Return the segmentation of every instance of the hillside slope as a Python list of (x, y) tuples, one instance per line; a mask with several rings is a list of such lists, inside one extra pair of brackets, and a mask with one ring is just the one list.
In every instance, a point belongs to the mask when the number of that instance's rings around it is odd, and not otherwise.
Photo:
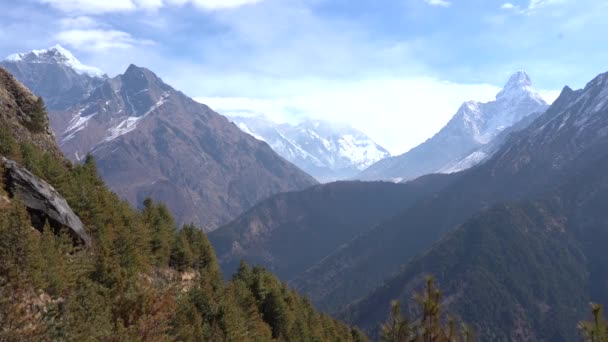
[(60, 154), (48, 127), (48, 119), (36, 98), (4, 70), (0, 71), (0, 156), (14, 160), (61, 193), (82, 222), (91, 241), (84, 246), (73, 243), (63, 230), (44, 224), (41, 232), (31, 228), (35, 217), (24, 206), (23, 199), (10, 192), (11, 180), (0, 177), (0, 341), (110, 341), (280, 341), (297, 339), (327, 341), (366, 341), (359, 331), (314, 310), (310, 302), (296, 294), (265, 269), (243, 265), (231, 281), (224, 283), (212, 248), (203, 231), (189, 224), (178, 230), (167, 208), (150, 200), (145, 201), (144, 210), (136, 211), (108, 190), (97, 174), (94, 159), (90, 157), (81, 165), (72, 165)]
[(381, 285), (383, 280), (399, 270), (400, 266), (428, 248), (448, 232), (463, 223), (473, 215), (498, 203), (533, 199), (561, 185), (563, 181), (603, 156), (601, 150), (606, 142), (605, 130), (608, 99), (607, 74), (602, 74), (589, 83), (584, 90), (574, 91), (566, 87), (560, 96), (548, 110), (523, 131), (514, 134), (492, 158), (480, 166), (455, 174), (458, 178), (449, 186), (432, 198), (416, 204), (354, 240), (345, 247), (335, 252), (292, 282), (296, 287), (324, 309), (335, 310), (361, 297), (374, 288)]
[(566, 181), (558, 190), (542, 196), (536, 201), (498, 205), (475, 216), (408, 264), (395, 276), (362, 300), (348, 309), (344, 315), (373, 334), (386, 316), (385, 308), (394, 298), (407, 303), (409, 292), (420, 286), (422, 274), (431, 274), (436, 277), (443, 290), (448, 309), (474, 325), (483, 341), (502, 340), (518, 340), (574, 341), (578, 339), (577, 323), (585, 314), (588, 302), (608, 303), (608, 263), (601, 252), (608, 242), (608, 214), (602, 209), (608, 199), (608, 178), (605, 171), (608, 167), (608, 156), (604, 153), (602, 158)]
[(403, 210), (417, 201), (429, 197), (448, 185), (452, 177), (437, 175), (406, 184), (400, 184), (377, 182), (339, 182), (316, 186), (302, 191), (279, 194), (261, 202), (240, 217), (210, 234), (210, 239), (217, 251), (219, 260), (223, 270), (228, 275), (235, 271), (241, 259), (253, 264), (260, 264), (274, 272), (284, 281), (288, 281), (315, 264), (341, 246), (347, 243), (360, 234), (373, 228), (373, 226)]

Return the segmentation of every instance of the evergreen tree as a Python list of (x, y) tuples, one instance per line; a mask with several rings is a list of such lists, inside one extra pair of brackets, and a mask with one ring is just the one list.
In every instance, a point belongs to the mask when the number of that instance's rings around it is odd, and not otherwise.
[(27, 124), (28, 128), (33, 132), (42, 132), (46, 127), (48, 123), (48, 119), (47, 118), (45, 105), (43, 100), (40, 96), (34, 104), (29, 114), (29, 118), (30, 120)]
[(175, 336), (178, 341), (191, 342), (201, 342), (205, 341), (204, 337), (202, 317), (192, 302), (187, 297), (181, 299), (178, 304), (176, 314), (171, 323), (172, 329), (172, 335)]
[(13, 159), (18, 152), (18, 144), (17, 142), (8, 129), (8, 127), (0, 127), (0, 155), (2, 155)]
[[(174, 220), (165, 206), (147, 200), (139, 213), (107, 189), (98, 174), (94, 158), (89, 155), (81, 165), (71, 165), (27, 142), (0, 147), (0, 154), (9, 156), (57, 189), (80, 218), (93, 241), (90, 250), (77, 245), (59, 228), (46, 225), (42, 232), (32, 229), (29, 214), (16, 198), (0, 201), (0, 340), (125, 341), (366, 341), (361, 332), (316, 311), (313, 306), (261, 267), (250, 268), (245, 262), (229, 283), (224, 282), (213, 248), (202, 229), (187, 224), (180, 230), (176, 229)], [(0, 141), (18, 141), (8, 132), (3, 136), (0, 128)]]
[(382, 324), (381, 331), (381, 335), (380, 340), (383, 342), (394, 342), (409, 341), (411, 340), (412, 332), (410, 328), (407, 320), (405, 320), (401, 312), (400, 302), (396, 301), (391, 301), (391, 314), (389, 319), (386, 323)]
[(70, 284), (68, 284), (70, 278), (71, 278), (69, 266), (67, 260), (64, 256), (71, 252), (72, 242), (66, 234), (55, 235), (47, 223), (44, 227), (38, 248), (41, 254), (41, 260), (42, 264), (41, 271), (45, 286), (45, 291), (52, 296), (60, 296), (63, 292), (67, 290)]
[(418, 308), (419, 316), (416, 320), (409, 321), (402, 316), (400, 305), (396, 300), (391, 303), (391, 313), (387, 322), (382, 325), (381, 330), (381, 340), (393, 342), (470, 342), (474, 340), (472, 329), (464, 324), (461, 329), (457, 329), (457, 324), (455, 319), (451, 317), (447, 317), (447, 324), (443, 323), (441, 300), (441, 292), (435, 285), (433, 277), (427, 277), (425, 289), (420, 293), (414, 295)]
[(585, 341), (594, 342), (608, 342), (608, 324), (605, 320), (603, 316), (603, 307), (598, 304), (592, 303), (591, 306), (593, 317), (592, 321), (579, 322), (579, 327), (584, 337)]
[(175, 227), (175, 224), (167, 208), (162, 204), (156, 204), (148, 197), (144, 202), (144, 207), (143, 211), (144, 221), (151, 231), (150, 232), (150, 249), (155, 266), (165, 266), (169, 264), (171, 253), (171, 249), (174, 244), (173, 239)]

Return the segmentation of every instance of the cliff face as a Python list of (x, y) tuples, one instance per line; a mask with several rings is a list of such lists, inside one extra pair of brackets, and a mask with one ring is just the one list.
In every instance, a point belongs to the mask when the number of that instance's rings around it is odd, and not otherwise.
[(39, 108), (38, 98), (34, 95), (8, 72), (4, 69), (0, 67), (0, 130), (4, 130), (11, 133), (18, 142), (29, 142), (59, 158), (64, 158), (55, 141), (54, 135), (48, 124), (48, 119), (43, 109)]
[(87, 234), (79, 217), (75, 214), (66, 201), (50, 184), (36, 176), (15, 161), (5, 158), (24, 148), (18, 145), (22, 143), (31, 144), (36, 148), (50, 154), (52, 158), (60, 161), (65, 159), (55, 141), (44, 106), (41, 101), (4, 69), (0, 68), (0, 180), (8, 197), (3, 198), (3, 201), (17, 200), (28, 210), (34, 227), (41, 230), (47, 222), (56, 230), (65, 227), (75, 242), (90, 246), (92, 241)]

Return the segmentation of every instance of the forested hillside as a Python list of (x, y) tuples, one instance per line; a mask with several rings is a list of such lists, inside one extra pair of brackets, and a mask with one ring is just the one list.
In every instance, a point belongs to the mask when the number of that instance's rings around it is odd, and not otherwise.
[(194, 226), (185, 226), (179, 231), (165, 205), (146, 200), (142, 211), (137, 211), (109, 191), (98, 176), (94, 159), (89, 156), (82, 165), (72, 165), (59, 154), (48, 126), (48, 121), (39, 101), (5, 71), (0, 68), (0, 104), (0, 155), (14, 161), (54, 187), (67, 201), (84, 225), (92, 241), (90, 248), (73, 242), (65, 230), (47, 223), (42, 231), (34, 229), (30, 214), (19, 197), (9, 190), (9, 179), (4, 169), (0, 190), (0, 340), (135, 341), (262, 341), (279, 340), (365, 341), (364, 336), (347, 325), (317, 312), (310, 303), (289, 289), (270, 273), (259, 267), (251, 268), (244, 263), (229, 282), (224, 282), (213, 250), (205, 234)]
[(221, 267), (226, 274), (234, 273), (241, 258), (253, 264), (260, 264), (272, 271), (284, 281), (289, 281), (320, 261), (360, 234), (372, 229), (378, 223), (404, 210), (418, 201), (430, 197), (448, 185), (454, 177), (445, 175), (434, 175), (406, 184), (396, 184), (384, 182), (338, 182), (315, 186), (305, 190), (275, 195), (263, 201), (231, 223), (210, 233), (209, 238), (217, 252)]
[(608, 200), (607, 105), (608, 74), (600, 74), (579, 91), (566, 88), (551, 108), (522, 133), (512, 137), (494, 158), (471, 172), (478, 181), (491, 175), (494, 180), (477, 187), (486, 191), (495, 184), (512, 191), (518, 187), (525, 192), (537, 187), (537, 193), (488, 205), (410, 259), (381, 286), (347, 309), (347, 315), (370, 332), (375, 332), (384, 315), (382, 308), (395, 299), (405, 299), (410, 291), (420, 285), (420, 275), (427, 273), (433, 274), (445, 292), (449, 308), (476, 327), (483, 340), (546, 341), (573, 341), (581, 337), (576, 327), (578, 320), (586, 316), (588, 302), (608, 303), (608, 267), (604, 249), (608, 242), (608, 218), (605, 208)]

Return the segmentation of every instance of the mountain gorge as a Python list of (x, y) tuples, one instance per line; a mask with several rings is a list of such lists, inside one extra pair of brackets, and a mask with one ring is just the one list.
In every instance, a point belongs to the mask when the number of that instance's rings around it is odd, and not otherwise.
[(245, 132), (250, 134), (259, 139), (265, 141), (279, 154), (322, 182), (350, 179), (360, 172), (374, 163), (391, 156), (388, 151), (374, 142), (363, 133), (345, 125), (330, 123), (317, 120), (307, 120), (297, 125), (285, 124), (277, 124), (262, 116), (244, 117), (234, 117), (229, 118), (234, 122)]
[[(180, 222), (193, 222), (211, 230), (235, 217), (262, 199), (279, 192), (302, 189), (315, 184), (315, 180), (279, 156), (266, 144), (242, 132), (224, 117), (169, 86), (149, 70), (132, 65), (122, 74), (112, 78), (86, 72), (92, 68), (85, 67), (63, 48), (56, 47), (46, 50), (11, 56), (1, 64), (11, 70), (20, 70), (17, 74), (28, 87), (44, 90), (41, 95), (47, 94), (55, 105), (50, 106), (50, 118), (62, 151), (73, 160), (79, 161), (88, 153), (95, 155), (101, 176), (112, 189), (135, 205), (140, 205), (147, 196), (167, 203)], [(70, 79), (65, 92), (51, 92), (50, 89), (64, 89), (54, 84)]]
[(547, 107), (546, 103), (533, 88), (529, 76), (522, 70), (512, 75), (504, 87), (497, 95), (495, 101), (484, 103), (470, 101), (463, 103), (454, 116), (442, 130), (422, 144), (401, 155), (381, 160), (360, 173), (356, 178), (363, 180), (407, 181), (429, 173), (458, 171), (475, 165), (486, 159), (493, 150), (483, 147), (490, 143), (504, 131), (509, 129), (530, 115), (542, 113)]

